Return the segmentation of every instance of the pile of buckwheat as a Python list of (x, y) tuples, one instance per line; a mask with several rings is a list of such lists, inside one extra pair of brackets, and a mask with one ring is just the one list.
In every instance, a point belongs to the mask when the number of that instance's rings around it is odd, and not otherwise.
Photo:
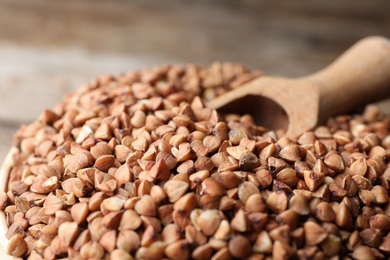
[(255, 124), (249, 115), (222, 115), (204, 106), (206, 101), (260, 76), (262, 72), (250, 71), (238, 64), (216, 63), (209, 68), (202, 68), (194, 65), (157, 67), (115, 76), (103, 76), (81, 88), (51, 110), (45, 110), (38, 120), (22, 127), (15, 135), (14, 142), (17, 151), (14, 155), (7, 191), (0, 193), (0, 207), (5, 213), (9, 228), (5, 236), (9, 239), (8, 254), (31, 259), (213, 259), (385, 259), (390, 256), (390, 205), (389, 198), (390, 162), (390, 118), (383, 115), (378, 107), (369, 104), (361, 115), (345, 115), (329, 119), (327, 125), (305, 133), (296, 140), (283, 137), (283, 131), (271, 131)]

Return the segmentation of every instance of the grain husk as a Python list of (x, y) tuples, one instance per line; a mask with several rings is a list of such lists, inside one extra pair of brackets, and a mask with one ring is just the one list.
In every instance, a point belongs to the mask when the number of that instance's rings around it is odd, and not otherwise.
[(374, 258), (383, 259), (390, 253), (387, 233), (390, 229), (388, 192), (390, 176), (389, 165), (389, 118), (379, 113), (378, 107), (368, 106), (363, 115), (346, 115), (330, 118), (327, 124), (317, 127), (294, 140), (283, 136), (283, 131), (272, 131), (256, 124), (251, 115), (221, 114), (205, 106), (205, 102), (260, 75), (236, 64), (215, 63), (209, 68), (201, 68), (194, 65), (158, 67), (116, 76), (103, 76), (77, 90), (53, 110), (45, 110), (38, 120), (21, 128), (15, 135), (15, 150), (5, 175), (10, 179), (3, 183), (7, 188), (0, 192), (0, 208), (7, 217), (5, 222), (9, 228), (5, 234), (12, 242), (9, 253), (29, 258), (120, 259), (232, 259), (236, 258), (259, 259), (287, 259), (292, 258), (335, 259), (339, 256), (360, 259)]

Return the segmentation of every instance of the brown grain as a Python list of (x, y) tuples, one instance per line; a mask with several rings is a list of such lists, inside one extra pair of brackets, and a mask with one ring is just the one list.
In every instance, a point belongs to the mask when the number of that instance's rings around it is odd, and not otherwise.
[(8, 251), (11, 255), (34, 258), (115, 259), (231, 259), (236, 258), (259, 259), (325, 259), (329, 258), (384, 259), (390, 255), (390, 243), (387, 234), (390, 230), (389, 182), (390, 178), (389, 161), (390, 156), (389, 121), (375, 106), (368, 105), (362, 115), (344, 115), (329, 119), (328, 123), (303, 134), (295, 141), (281, 135), (281, 131), (272, 131), (256, 125), (251, 115), (221, 114), (204, 106), (204, 102), (261, 74), (250, 72), (240, 65), (215, 63), (209, 68), (201, 68), (194, 65), (157, 67), (115, 76), (103, 76), (84, 86), (68, 97), (54, 110), (46, 110), (40, 119), (21, 128), (15, 135), (16, 152), (10, 175), (7, 191), (0, 193), (0, 209), (4, 210), (9, 228), (5, 236), (10, 239)]

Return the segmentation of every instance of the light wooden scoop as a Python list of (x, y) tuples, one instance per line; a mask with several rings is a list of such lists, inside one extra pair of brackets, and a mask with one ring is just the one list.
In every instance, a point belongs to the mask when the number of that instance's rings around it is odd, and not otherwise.
[(224, 112), (245, 113), (251, 114), (257, 123), (272, 129), (282, 128), (287, 129), (286, 135), (294, 139), (304, 132), (312, 129), (319, 124), (323, 123), (330, 116), (347, 113), (366, 104), (390, 97), (390, 41), (384, 37), (372, 36), (360, 40), (330, 65), (316, 73), (305, 77), (294, 79), (264, 76), (254, 80), (238, 88), (228, 92), (207, 103), (208, 107)]

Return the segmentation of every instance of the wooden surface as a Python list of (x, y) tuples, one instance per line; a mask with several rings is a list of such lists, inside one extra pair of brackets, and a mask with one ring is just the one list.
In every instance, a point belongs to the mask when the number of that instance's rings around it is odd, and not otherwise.
[[(390, 1), (343, 0), (333, 1), (305, 0), (291, 1), (287, 0), (273, 1), (260, 0), (190, 1), (168, 0), (162, 1), (139, 0), (135, 1), (103, 0), (86, 1), (0, 0), (0, 162), (4, 159), (12, 143), (12, 135), (21, 124), (30, 122), (37, 118), (43, 109), (52, 107), (65, 95), (80, 85), (103, 73), (116, 73), (158, 64), (195, 62), (206, 66), (215, 61), (236, 61), (273, 75), (300, 76), (309, 74), (325, 66), (360, 38), (370, 35), (382, 35), (390, 38)], [(384, 105), (384, 109), (390, 113), (390, 102)]]
[[(12, 144), (12, 135), (21, 124), (31, 122), (46, 108), (50, 108), (76, 87), (102, 73), (118, 73), (129, 70), (159, 64), (192, 62), (207, 65), (215, 61), (236, 61), (273, 75), (302, 76), (322, 68), (360, 38), (370, 35), (382, 35), (390, 38), (390, 1), (385, 0), (367, 1), (363, 0), (319, 1), (264, 1), (152, 1), (148, 0), (130, 1), (86, 1), (0, 0), (0, 162), (4, 157)], [(384, 105), (386, 111), (390, 111), (390, 105)]]

